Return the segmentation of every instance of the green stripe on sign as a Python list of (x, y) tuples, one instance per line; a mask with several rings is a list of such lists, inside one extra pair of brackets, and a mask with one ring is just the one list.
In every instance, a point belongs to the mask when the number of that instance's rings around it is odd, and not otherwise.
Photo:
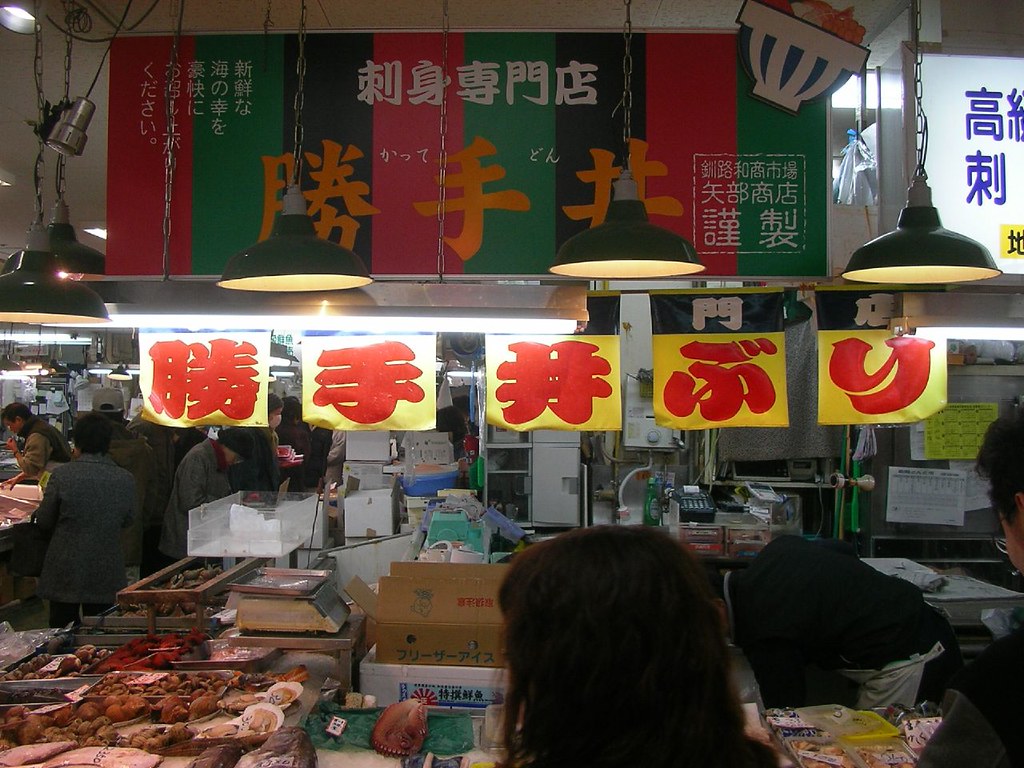
[(193, 247), (192, 270), (195, 275), (220, 275), (229, 257), (258, 240), (264, 215), (264, 170), (261, 155), (276, 157), (291, 151), (291, 135), (287, 138), (288, 150), (283, 150), (282, 35), (264, 36), (201, 36), (196, 39), (196, 57), (193, 71), (183, 68), (183, 90), (191, 74), (194, 136), (193, 210), (192, 215)]
[(828, 274), (827, 221), (830, 193), (830, 168), (827, 149), (827, 99), (803, 104), (795, 116), (750, 96), (750, 79), (737, 61), (737, 147), (740, 181), (744, 183), (745, 200), (740, 205), (741, 243), (737, 274), (752, 276), (767, 275), (823, 276)]
[[(504, 177), (484, 183), (483, 238), (479, 251), (463, 264), (466, 274), (545, 274), (555, 252), (555, 175), (557, 164), (555, 141), (555, 36), (551, 34), (486, 33), (466, 35), (465, 64), (497, 64), (498, 88), (489, 104), (478, 103), (456, 95), (457, 85), (449, 97), (464, 99), (464, 140), (461, 147), (449, 146), (449, 158), (461, 148), (472, 146), (477, 136), (495, 145), (496, 154), (478, 158), (482, 172), (498, 164), (504, 169)], [(459, 226), (446, 225), (447, 237), (456, 236), (478, 211), (452, 214)], [(464, 197), (467, 189), (448, 187), (448, 201)], [(449, 175), (465, 173), (466, 165), (452, 165), (449, 159)], [(528, 200), (529, 210), (508, 210), (506, 206), (523, 206), (523, 195)], [(445, 258), (459, 258), (448, 251)]]

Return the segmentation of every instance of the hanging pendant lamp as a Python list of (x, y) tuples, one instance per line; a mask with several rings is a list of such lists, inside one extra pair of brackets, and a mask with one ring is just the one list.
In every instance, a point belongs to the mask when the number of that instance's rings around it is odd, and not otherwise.
[(644, 203), (638, 199), (635, 181), (627, 168), (613, 184), (614, 192), (603, 223), (579, 233), (565, 241), (559, 249), (555, 264), (548, 269), (555, 274), (591, 279), (654, 278), (694, 274), (704, 270), (693, 245), (683, 237), (649, 222)]
[(286, 189), (283, 201), (283, 209), (277, 216), (270, 236), (236, 254), (230, 259), (218, 284), (223, 288), (257, 291), (318, 291), (354, 288), (370, 284), (372, 280), (358, 255), (344, 247), (318, 237), (312, 220), (306, 210), (306, 201), (299, 187), (293, 184)]
[(49, 250), (49, 237), (39, 224), (33, 224), (29, 231), (25, 249), (12, 255), (8, 261), (14, 260), (0, 275), (0, 322), (15, 322), (37, 324), (91, 324), (110, 320), (105, 304), (97, 293), (82, 283), (57, 277), (54, 256)]
[(878, 283), (903, 283), (914, 284), (967, 282), (991, 278), (1002, 274), (986, 246), (975, 240), (942, 227), (938, 211), (931, 203), (931, 191), (924, 177), (916, 175), (908, 192), (908, 204), (900, 213), (895, 230), (866, 243), (854, 252), (842, 276), (849, 280)]
[(36, 0), (0, 0), (0, 26), (18, 34), (33, 34), (36, 23), (36, 14), (42, 15), (42, 4)]
[(305, 74), (306, 2), (301, 1), (296, 67), (297, 87), (293, 102), (294, 122), (294, 141), (292, 178), (285, 191), (282, 210), (277, 216), (270, 237), (237, 253), (230, 259), (218, 284), (223, 288), (254, 291), (319, 291), (355, 288), (370, 284), (372, 280), (358, 255), (344, 247), (318, 237), (300, 187), (302, 160), (302, 112)]
[(942, 284), (974, 281), (991, 278), (1002, 274), (988, 249), (982, 244), (968, 237), (942, 227), (937, 209), (933, 205), (925, 168), (928, 140), (927, 118), (923, 111), (921, 70), (922, 58), (919, 43), (921, 24), (921, 0), (912, 0), (911, 9), (914, 16), (913, 36), (916, 137), (917, 164), (908, 194), (907, 206), (900, 213), (895, 230), (868, 242), (854, 251), (842, 275), (847, 280), (875, 283)]
[(105, 274), (105, 257), (103, 253), (79, 242), (74, 228), (69, 221), (68, 207), (63, 200), (59, 200), (54, 206), (47, 230), (50, 241), (50, 249), (54, 257), (59, 275), (77, 280), (92, 280), (101, 279)]
[(675, 233), (650, 223), (647, 216), (645, 203), (638, 198), (637, 185), (630, 170), (632, 96), (631, 89), (632, 60), (631, 53), (631, 0), (624, 0), (626, 15), (623, 31), (624, 45), (623, 71), (625, 88), (619, 105), (623, 111), (623, 163), (619, 178), (613, 182), (613, 194), (603, 222), (571, 237), (562, 244), (549, 271), (554, 274), (589, 279), (636, 279), (680, 276), (698, 273), (705, 269), (692, 243)]

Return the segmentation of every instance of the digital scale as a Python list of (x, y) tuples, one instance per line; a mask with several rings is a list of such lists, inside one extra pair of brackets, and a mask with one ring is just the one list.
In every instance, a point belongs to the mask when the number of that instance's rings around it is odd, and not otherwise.
[(271, 632), (304, 633), (310, 632), (337, 633), (349, 618), (350, 610), (331, 581), (333, 571), (274, 568), (259, 568), (230, 586), (233, 594), (228, 604), (236, 609), (236, 626), (244, 632)]

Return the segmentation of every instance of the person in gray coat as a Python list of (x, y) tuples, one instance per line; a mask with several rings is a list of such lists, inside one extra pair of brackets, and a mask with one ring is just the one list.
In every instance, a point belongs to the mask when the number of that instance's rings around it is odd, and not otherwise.
[(72, 461), (54, 468), (35, 516), (39, 527), (52, 532), (36, 593), (49, 601), (49, 623), (52, 628), (79, 622), (82, 610), (87, 615), (96, 615), (112, 605), (118, 591), (126, 586), (124, 559), (119, 542), (121, 529), (130, 526), (135, 513), (135, 481), (131, 474), (117, 465), (108, 454), (112, 431), (111, 421), (98, 414), (88, 414), (78, 419), (74, 430), (75, 444)]
[(226, 497), (232, 494), (228, 471), (231, 466), (252, 456), (254, 448), (253, 438), (248, 429), (239, 427), (221, 429), (216, 439), (208, 439), (190, 449), (177, 468), (171, 494), (164, 517), (159, 549), (165, 556), (177, 560), (187, 556), (187, 533), (190, 510), (209, 502)]

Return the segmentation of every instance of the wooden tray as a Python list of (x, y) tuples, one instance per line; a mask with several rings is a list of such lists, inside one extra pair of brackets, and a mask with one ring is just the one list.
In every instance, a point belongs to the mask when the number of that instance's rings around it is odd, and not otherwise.
[(264, 565), (265, 558), (249, 558), (198, 586), (184, 589), (172, 589), (156, 586), (164, 583), (178, 573), (205, 565), (208, 559), (200, 557), (187, 557), (125, 588), (117, 593), (117, 602), (122, 605), (165, 603), (177, 602), (182, 603), (205, 603), (209, 597), (220, 593), (228, 589), (230, 584), (245, 574)]
[(277, 658), (281, 653), (281, 649), (273, 647), (257, 646), (250, 649), (254, 652), (251, 658), (231, 659), (214, 659), (210, 657), (218, 650), (229, 648), (240, 649), (226, 640), (210, 640), (196, 647), (193, 652), (178, 660), (171, 662), (173, 668), (185, 670), (206, 670), (210, 669), (225, 670), (239, 670), (245, 672), (252, 672), (265, 669), (273, 659)]

